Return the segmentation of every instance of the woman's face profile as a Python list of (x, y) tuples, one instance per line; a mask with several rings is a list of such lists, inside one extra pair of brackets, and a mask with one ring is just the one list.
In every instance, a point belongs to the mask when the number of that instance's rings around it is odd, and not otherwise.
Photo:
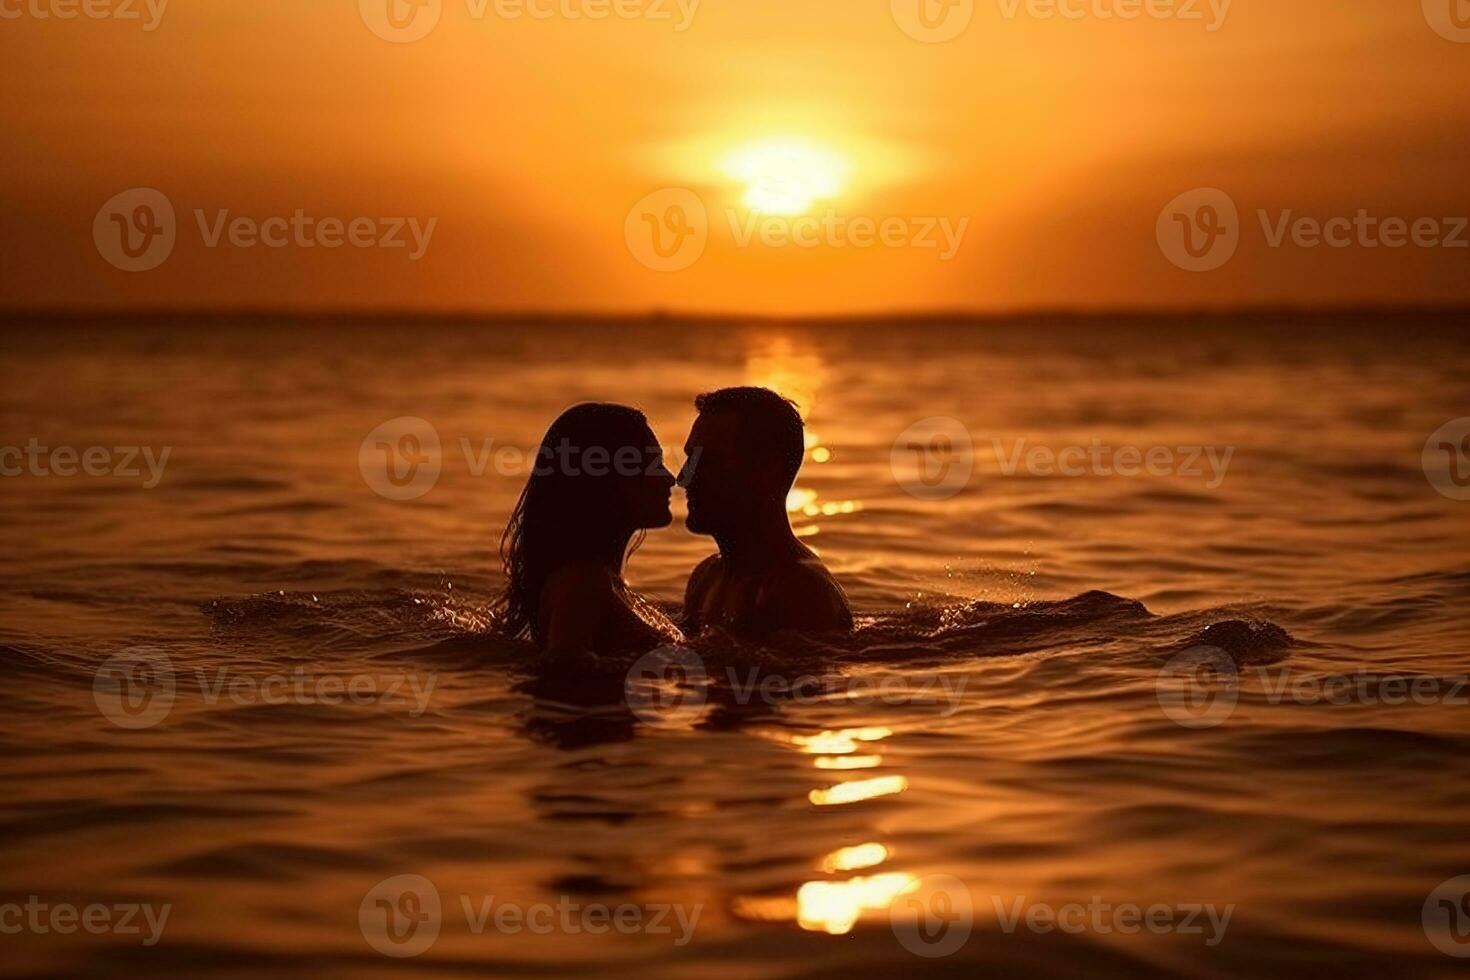
[(614, 481), (625, 518), (636, 528), (660, 528), (672, 523), (671, 498), (675, 477), (664, 465), (662, 451), (653, 432), (645, 426), (634, 441), (614, 453)]

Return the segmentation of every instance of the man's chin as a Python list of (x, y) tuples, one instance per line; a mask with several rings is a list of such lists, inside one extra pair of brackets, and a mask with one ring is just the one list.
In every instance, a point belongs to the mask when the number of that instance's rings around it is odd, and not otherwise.
[(713, 532), (698, 515), (691, 513), (686, 516), (685, 526), (691, 533), (703, 535), (707, 535)]

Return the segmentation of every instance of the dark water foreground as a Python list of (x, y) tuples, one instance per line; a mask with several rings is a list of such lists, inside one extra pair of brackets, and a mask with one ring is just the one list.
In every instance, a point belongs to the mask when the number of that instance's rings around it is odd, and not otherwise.
[[(8, 331), (1, 443), (55, 446), (134, 448), (138, 476), (23, 472), (0, 480), (0, 522), (10, 546), (0, 577), (0, 646), (11, 679), (0, 727), (0, 971), (9, 975), (834, 977), (871, 974), (1448, 976), (1462, 972), (1470, 915), (1451, 879), (1470, 873), (1470, 685), (1465, 684), (1470, 504), (1436, 491), (1421, 459), (1430, 433), (1470, 411), (1466, 348), (1448, 325), (1283, 323), (878, 330), (772, 327), (632, 330), (253, 325)], [(801, 398), (815, 438), (791, 509), (863, 611), (853, 640), (764, 650), (701, 637), (670, 683), (628, 690), (625, 663), (539, 669), (525, 648), (486, 636), (496, 536), (522, 477), (493, 463), (495, 448), (529, 446), (563, 405), (589, 396), (640, 403), (672, 451), (683, 441), (694, 391), (734, 381), (768, 382)], [(438, 474), (423, 495), (402, 500), (360, 454), (370, 432), (405, 415), (427, 420), (441, 441)], [(971, 438), (970, 477), (940, 500), (905, 468), (906, 429), (933, 416), (959, 420)], [(629, 579), (670, 605), (706, 544), (677, 528), (648, 537)], [(1171, 472), (1116, 473), (1124, 447), (1172, 450)], [(1075, 476), (1023, 461), (1036, 445), (1086, 461)]]

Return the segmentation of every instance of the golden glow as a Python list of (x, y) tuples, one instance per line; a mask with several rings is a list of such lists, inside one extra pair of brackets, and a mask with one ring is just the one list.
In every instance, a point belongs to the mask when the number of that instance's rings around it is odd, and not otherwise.
[(731, 908), (734, 914), (744, 919), (763, 922), (789, 921), (796, 916), (798, 906), (794, 898), (789, 895), (781, 896), (738, 896), (731, 902)]
[(880, 726), (835, 730), (825, 730), (814, 735), (792, 735), (792, 742), (798, 746), (805, 752), (813, 754), (832, 755), (849, 753), (857, 750), (859, 742), (878, 741), (892, 734), (892, 729)]
[(786, 508), (789, 513), (803, 511), (809, 514), (813, 512), (808, 509), (816, 506), (814, 502), (817, 496), (816, 492), (809, 489), (794, 486), (788, 493), (786, 501)]
[(914, 875), (903, 873), (888, 873), (865, 877), (857, 877), (844, 881), (813, 881), (802, 885), (797, 894), (798, 924), (804, 929), (836, 935), (849, 932), (864, 911), (885, 910), (896, 898), (917, 887), (918, 880)]
[[(821, 880), (802, 883), (794, 897), (762, 895), (736, 897), (731, 906), (736, 916), (757, 921), (795, 920), (802, 929), (836, 935), (848, 933), (865, 913), (886, 910), (896, 899), (917, 889), (918, 877), (904, 872), (890, 872), (841, 880)], [(762, 733), (765, 737), (788, 742), (805, 753), (817, 754), (813, 764), (819, 769), (867, 768), (881, 764), (880, 754), (854, 754), (859, 746), (883, 740), (893, 732), (884, 726), (865, 726), (804, 735), (769, 729)], [(905, 777), (896, 775), (854, 781), (811, 791), (809, 799), (818, 805), (854, 802), (903, 791), (909, 786)], [(837, 848), (821, 858), (818, 868), (830, 876), (878, 866), (892, 857), (889, 848), (878, 841)]]
[(879, 843), (873, 842), (838, 849), (825, 857), (820, 866), (822, 871), (830, 873), (855, 870), (874, 866), (886, 860), (889, 853), (887, 848)]
[(812, 450), (811, 457), (814, 462), (821, 463), (827, 462), (831, 457), (831, 453), (829, 449), (825, 447), (819, 446)]
[(832, 149), (804, 139), (768, 139), (738, 147), (721, 161), (721, 170), (725, 175), (747, 186), (742, 201), (748, 207), (763, 214), (791, 216), (807, 213), (817, 201), (833, 198), (841, 192), (851, 168), (847, 160)]
[(826, 789), (814, 789), (809, 794), (809, 800), (816, 805), (841, 805), (903, 792), (908, 788), (907, 778), (899, 775), (890, 775), (841, 783)]
[(826, 770), (847, 770), (878, 767), (882, 762), (882, 755), (842, 755), (838, 756), (822, 756), (817, 758), (814, 763), (816, 768)]

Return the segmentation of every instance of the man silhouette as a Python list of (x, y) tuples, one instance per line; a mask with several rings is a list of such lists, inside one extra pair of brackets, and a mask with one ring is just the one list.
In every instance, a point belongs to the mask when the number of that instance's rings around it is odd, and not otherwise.
[(786, 499), (801, 464), (805, 451), (803, 423), (794, 405), (771, 390), (757, 387), (734, 387), (699, 395), (694, 402), (699, 413), (685, 446), (686, 462), (678, 478), (688, 497), (687, 527), (694, 533), (712, 535), (720, 551), (697, 565), (685, 591), (685, 625), (691, 632), (712, 624), (745, 636), (760, 636), (780, 631), (846, 631), (852, 629), (852, 616), (845, 594), (814, 552), (798, 541), (787, 518)]

